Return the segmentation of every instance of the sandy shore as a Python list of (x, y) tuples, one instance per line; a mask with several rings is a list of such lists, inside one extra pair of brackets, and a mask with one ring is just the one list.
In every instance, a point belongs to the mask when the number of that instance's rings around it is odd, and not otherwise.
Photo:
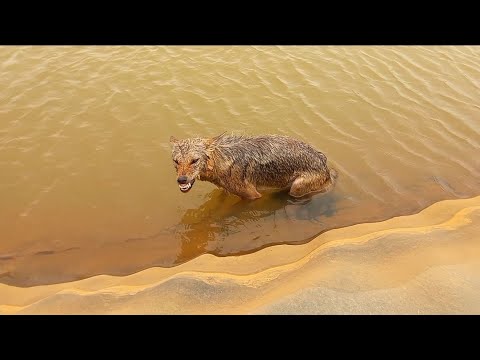
[(204, 255), (189, 262), (173, 268), (152, 268), (126, 277), (100, 276), (68, 283), (22, 288), (0, 284), (0, 314), (191, 314), (439, 314), (480, 314), (480, 196), (470, 199), (441, 201), (415, 215), (394, 218), (380, 223), (362, 224), (326, 232), (307, 244), (274, 246), (249, 255), (220, 258), (210, 255)]

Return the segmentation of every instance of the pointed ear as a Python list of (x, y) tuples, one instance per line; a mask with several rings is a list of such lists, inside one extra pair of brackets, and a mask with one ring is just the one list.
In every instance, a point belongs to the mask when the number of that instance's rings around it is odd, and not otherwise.
[(213, 144), (220, 139), (225, 135), (226, 135), (227, 132), (225, 132), (221, 134), (212, 138), (207, 140), (207, 146), (209, 146)]
[(170, 143), (172, 143), (173, 144), (178, 142), (178, 139), (173, 136), (171, 136), (170, 139)]

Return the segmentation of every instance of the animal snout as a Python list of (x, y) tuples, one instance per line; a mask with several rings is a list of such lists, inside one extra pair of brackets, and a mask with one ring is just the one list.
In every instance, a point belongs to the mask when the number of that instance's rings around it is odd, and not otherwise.
[(187, 176), (180, 176), (177, 178), (177, 182), (180, 184), (184, 184), (187, 183)]

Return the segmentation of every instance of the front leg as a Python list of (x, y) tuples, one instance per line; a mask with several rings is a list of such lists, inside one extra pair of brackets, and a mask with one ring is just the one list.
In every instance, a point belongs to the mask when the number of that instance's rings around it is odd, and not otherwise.
[(249, 184), (245, 184), (245, 186), (241, 188), (229, 189), (230, 192), (244, 199), (253, 200), (260, 198), (261, 198), (261, 194), (259, 193), (254, 185), (247, 183)]

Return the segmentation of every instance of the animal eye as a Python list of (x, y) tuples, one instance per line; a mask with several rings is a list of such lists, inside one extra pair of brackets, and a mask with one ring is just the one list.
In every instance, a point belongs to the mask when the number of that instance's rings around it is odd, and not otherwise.
[(191, 164), (194, 164), (200, 159), (196, 158), (198, 159), (193, 159), (191, 162)]
[(173, 161), (178, 165), (180, 163), (176, 160)]

